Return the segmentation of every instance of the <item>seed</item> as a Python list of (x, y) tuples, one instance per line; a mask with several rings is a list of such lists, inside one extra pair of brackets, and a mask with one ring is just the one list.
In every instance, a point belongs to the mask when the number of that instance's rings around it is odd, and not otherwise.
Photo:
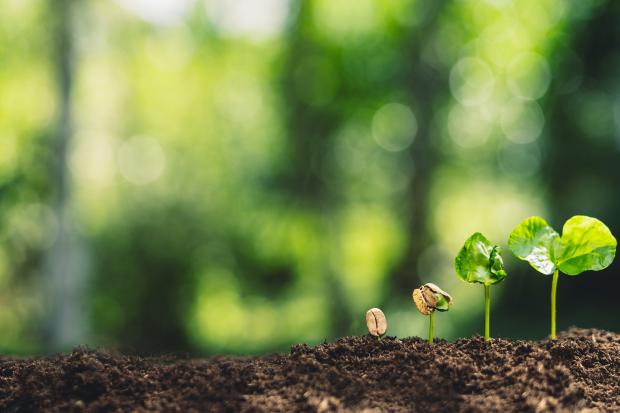
[(450, 303), (452, 303), (452, 297), (433, 283), (428, 283), (418, 288), (413, 290), (412, 296), (418, 310), (425, 315), (430, 315), (436, 308), (438, 299), (436, 294), (443, 296)]
[(386, 333), (387, 327), (387, 321), (385, 316), (383, 312), (378, 308), (372, 308), (366, 312), (366, 321), (369, 333), (374, 336), (381, 337)]
[(427, 303), (426, 297), (424, 295), (424, 287), (419, 287), (421, 288), (414, 289), (412, 295), (414, 301), (416, 306), (420, 313), (426, 315), (430, 315), (435, 308), (431, 306)]

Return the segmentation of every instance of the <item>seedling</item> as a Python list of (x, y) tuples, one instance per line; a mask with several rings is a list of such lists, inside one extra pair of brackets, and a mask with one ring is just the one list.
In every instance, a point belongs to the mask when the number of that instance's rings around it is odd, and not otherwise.
[(386, 333), (387, 327), (387, 321), (385, 316), (383, 312), (378, 308), (372, 308), (366, 312), (366, 321), (369, 333), (373, 336), (376, 336), (380, 342), (382, 336)]
[(469, 283), (479, 283), (484, 285), (485, 297), (485, 325), (484, 336), (486, 342), (490, 339), (490, 286), (499, 283), (507, 276), (501, 256), (501, 250), (499, 246), (492, 245), (486, 237), (480, 233), (476, 232), (466, 240), (464, 245), (455, 259), (455, 269), (459, 278)]
[(551, 290), (551, 338), (556, 339), (556, 301), (558, 277), (559, 272), (569, 275), (578, 275), (585, 271), (599, 271), (609, 266), (614, 260), (617, 242), (607, 226), (597, 219), (591, 217), (578, 215), (571, 218), (564, 223), (561, 237), (543, 218), (536, 216), (527, 218), (511, 232), (508, 244), (510, 249), (518, 258), (529, 262), (531, 266), (541, 273), (547, 275), (553, 274)]
[(418, 288), (413, 290), (412, 297), (417, 309), (424, 315), (429, 315), (429, 337), (428, 341), (432, 346), (434, 338), (434, 314), (435, 310), (440, 311), (448, 311), (453, 301), (451, 296), (436, 285), (431, 283), (428, 283)]

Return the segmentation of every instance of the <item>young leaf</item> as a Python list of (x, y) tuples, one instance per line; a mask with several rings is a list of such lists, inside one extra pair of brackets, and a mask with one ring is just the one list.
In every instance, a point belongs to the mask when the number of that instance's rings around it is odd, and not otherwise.
[(587, 270), (597, 271), (601, 270), (609, 266), (613, 262), (615, 255), (617, 242), (607, 226), (597, 219), (585, 216), (572, 216), (564, 225), (557, 260), (560, 271), (569, 275), (577, 275)]
[(448, 311), (450, 302), (444, 295), (435, 292), (435, 296), (437, 300), (435, 305), (435, 309), (439, 311)]
[(494, 246), (480, 233), (476, 232), (471, 237), (467, 239), (464, 245), (455, 259), (455, 269), (458, 276), (463, 280), (470, 283), (481, 283), (485, 285), (489, 285), (497, 283), (503, 280), (507, 274), (504, 268), (503, 262), (500, 254), (501, 250), (498, 246)]
[(501, 257), (501, 248), (498, 246), (494, 246), (491, 252), (489, 260), (490, 262), (490, 269), (491, 273), (498, 275), (503, 276), (502, 279), (507, 275), (506, 270), (505, 272), (503, 261)]
[(555, 251), (558, 247), (559, 241), (559, 235), (542, 217), (534, 216), (526, 219), (515, 228), (510, 235), (508, 245), (511, 251), (519, 258), (529, 262), (531, 266), (541, 273), (549, 275), (553, 273), (556, 268), (555, 261)]

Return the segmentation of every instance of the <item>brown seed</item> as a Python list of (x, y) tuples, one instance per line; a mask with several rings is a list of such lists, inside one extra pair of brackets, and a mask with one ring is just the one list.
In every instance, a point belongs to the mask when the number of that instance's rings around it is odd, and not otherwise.
[(429, 315), (433, 312), (434, 308), (428, 305), (426, 299), (424, 295), (424, 286), (413, 290), (412, 297), (417, 308), (420, 312), (425, 315)]
[(425, 315), (430, 315), (435, 310), (437, 303), (437, 298), (435, 294), (439, 294), (444, 296), (451, 305), (452, 301), (452, 297), (433, 283), (428, 283), (418, 288), (413, 290), (412, 296), (418, 310)]
[(385, 316), (383, 312), (378, 308), (372, 308), (366, 312), (366, 321), (369, 333), (374, 336), (381, 337), (386, 333), (387, 327), (387, 321)]
[(422, 294), (423, 297), (427, 306), (433, 309), (437, 308), (436, 307), (437, 301), (438, 300), (434, 293), (434, 291), (430, 288), (425, 285), (421, 288)]

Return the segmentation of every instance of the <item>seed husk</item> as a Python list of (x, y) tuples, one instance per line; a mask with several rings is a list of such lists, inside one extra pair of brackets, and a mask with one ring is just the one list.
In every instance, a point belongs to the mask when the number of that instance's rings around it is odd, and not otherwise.
[(377, 308), (372, 308), (367, 311), (366, 316), (366, 321), (369, 333), (374, 336), (379, 337), (383, 336), (386, 332), (387, 328), (387, 321), (385, 316), (381, 309)]
[(448, 304), (452, 304), (452, 297), (436, 285), (432, 283), (428, 283), (418, 288), (413, 290), (412, 296), (418, 310), (425, 315), (429, 315), (437, 308), (438, 302), (441, 299), (447, 300)]
[(426, 315), (430, 315), (434, 309), (434, 308), (428, 305), (423, 293), (425, 287), (421, 287), (413, 290), (412, 296), (415, 304), (420, 313)]
[(433, 291), (433, 292), (441, 295), (448, 300), (449, 303), (452, 304), (452, 299), (451, 295), (446, 292), (433, 283), (429, 283), (425, 284), (425, 288), (426, 287)]

